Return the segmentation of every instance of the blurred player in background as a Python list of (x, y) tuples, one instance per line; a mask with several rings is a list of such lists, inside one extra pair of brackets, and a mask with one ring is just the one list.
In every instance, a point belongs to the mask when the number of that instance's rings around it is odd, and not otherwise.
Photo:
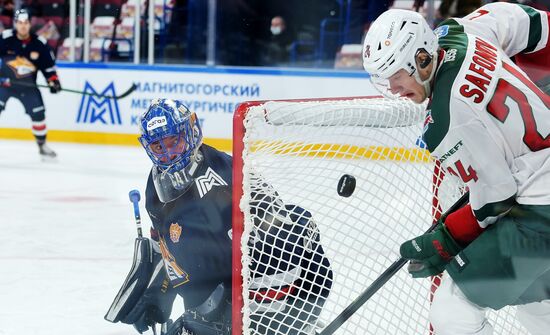
[[(232, 160), (230, 156), (202, 143), (202, 131), (197, 116), (179, 101), (161, 99), (154, 100), (140, 121), (141, 143), (154, 164), (148, 179), (146, 193), (146, 208), (152, 221), (151, 238), (140, 242), (142, 246), (136, 249), (132, 269), (105, 318), (109, 321), (131, 324), (141, 333), (157, 323), (163, 324), (168, 321), (176, 294), (182, 296), (186, 312), (162, 332), (170, 335), (188, 332), (197, 335), (229, 335), (231, 330), (232, 228)], [(263, 334), (310, 334), (332, 285), (332, 273), (320, 243), (319, 233), (309, 212), (297, 206), (285, 205), (276, 192), (259, 177), (255, 177), (257, 186), (251, 194), (251, 214), (255, 216), (255, 233), (250, 242), (252, 249), (252, 282), (249, 293), (254, 302), (252, 321), (252, 328)], [(275, 247), (283, 257), (275, 257)]]
[(460, 177), (469, 189), (469, 204), (453, 213), (434, 231), (404, 243), (400, 250), (403, 257), (412, 261), (408, 271), (415, 277), (428, 277), (446, 271), (450, 277), (445, 277), (435, 294), (429, 318), (437, 334), (493, 334), (493, 328), (485, 316), (487, 308), (499, 309), (509, 305), (518, 305), (518, 319), (533, 334), (548, 334), (550, 327), (550, 193), (550, 99), (510, 58), (515, 56), (516, 60), (526, 57), (548, 71), (550, 63), (549, 14), (527, 6), (505, 3), (493, 3), (480, 8), (462, 19), (454, 18), (442, 22), (434, 33), (420, 14), (411, 11), (391, 10), (380, 16), (371, 27), (364, 41), (363, 60), (374, 84), (387, 96), (408, 98), (417, 103), (429, 100), (423, 136), (428, 149), (440, 161), (447, 172)]
[(31, 32), (30, 14), (26, 9), (20, 9), (14, 13), (14, 29), (3, 30), (0, 40), (0, 55), (2, 62), (0, 72), (0, 113), (4, 110), (7, 102), (12, 97), (20, 100), (31, 119), (32, 125), (32, 132), (38, 145), (40, 156), (47, 158), (56, 158), (56, 153), (46, 145), (47, 128), (46, 128), (44, 103), (39, 89), (35, 86), (38, 69), (42, 72), (48, 83), (51, 93), (58, 93), (61, 89), (55, 66), (55, 58), (51, 49), (44, 39)]

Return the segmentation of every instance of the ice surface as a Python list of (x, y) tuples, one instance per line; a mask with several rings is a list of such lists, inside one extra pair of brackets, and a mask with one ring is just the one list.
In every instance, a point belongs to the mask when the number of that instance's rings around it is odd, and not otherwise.
[(15, 141), (1, 140), (0, 145), (0, 228), (0, 335), (38, 334), (42, 335), (57, 334), (99, 335), (138, 334), (130, 325), (108, 323), (103, 318), (131, 266), (134, 239), (137, 234), (128, 193), (132, 189), (138, 189), (142, 193), (141, 210), (146, 233), (151, 223), (144, 209), (144, 196), (146, 181), (151, 162), (141, 148), (57, 143), (50, 144), (60, 157), (56, 163), (41, 163), (36, 144), (29, 141)]

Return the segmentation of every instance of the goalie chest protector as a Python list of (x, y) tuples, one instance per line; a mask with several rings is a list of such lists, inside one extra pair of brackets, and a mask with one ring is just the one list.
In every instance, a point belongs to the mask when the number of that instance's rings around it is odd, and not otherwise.
[(167, 272), (172, 284), (184, 299), (187, 307), (199, 306), (221, 282), (225, 283), (227, 287), (231, 287), (231, 220), (232, 195), (231, 191), (232, 179), (232, 162), (230, 156), (204, 144), (200, 148), (203, 155), (203, 161), (195, 175), (195, 181), (187, 192), (174, 201), (164, 204), (158, 198), (151, 175), (149, 175), (146, 191), (146, 208), (153, 224), (153, 228), (158, 232), (159, 244)]

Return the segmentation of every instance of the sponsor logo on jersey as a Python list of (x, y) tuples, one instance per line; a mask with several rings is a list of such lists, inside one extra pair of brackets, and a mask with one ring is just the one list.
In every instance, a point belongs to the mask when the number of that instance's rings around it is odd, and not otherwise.
[(170, 238), (173, 243), (178, 243), (181, 235), (182, 229), (182, 227), (177, 223), (172, 223), (169, 228), (169, 230)]
[(456, 58), (457, 49), (450, 49), (445, 52), (445, 55), (443, 63), (454, 61)]
[(111, 82), (106, 88), (101, 91), (96, 89), (86, 80), (84, 88), (84, 92), (89, 94), (83, 94), (82, 97), (79, 108), (76, 123), (88, 123), (90, 124), (99, 123), (107, 125), (122, 125), (121, 117), (117, 99), (111, 99), (101, 96), (116, 96), (114, 82)]
[(474, 42), (475, 48), (464, 78), (465, 83), (458, 88), (461, 95), (477, 104), (481, 103), (484, 99), (486, 93), (493, 77), (497, 65), (498, 55), (496, 47), (478, 37), (476, 37)]
[(440, 157), (438, 161), (443, 162), (457, 152), (459, 148), (463, 145), (462, 141), (461, 140), (458, 142), (449, 150)]
[(160, 127), (167, 125), (167, 121), (165, 116), (161, 116), (159, 117), (155, 117), (150, 120), (147, 124), (147, 131), (153, 130)]
[(448, 34), (449, 26), (447, 25), (443, 25), (434, 30), (434, 32), (438, 38), (440, 38), (446, 36)]
[(196, 186), (199, 192), (200, 198), (204, 197), (214, 186), (227, 186), (228, 184), (209, 166), (204, 175), (199, 177), (195, 179)]
[(37, 69), (32, 62), (31, 62), (26, 58), (21, 56), (17, 56), (16, 58), (12, 60), (7, 62), (8, 67), (11, 69), (17, 78), (21, 78), (26, 77), (31, 75), (37, 71)]

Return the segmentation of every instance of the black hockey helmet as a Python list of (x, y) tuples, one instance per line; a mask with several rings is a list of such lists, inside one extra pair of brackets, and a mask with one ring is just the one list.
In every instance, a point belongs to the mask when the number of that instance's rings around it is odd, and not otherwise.
[(29, 10), (25, 9), (17, 9), (19, 10), (15, 11), (14, 16), (13, 18), (14, 22), (21, 21), (29, 21), (30, 23), (31, 17)]

